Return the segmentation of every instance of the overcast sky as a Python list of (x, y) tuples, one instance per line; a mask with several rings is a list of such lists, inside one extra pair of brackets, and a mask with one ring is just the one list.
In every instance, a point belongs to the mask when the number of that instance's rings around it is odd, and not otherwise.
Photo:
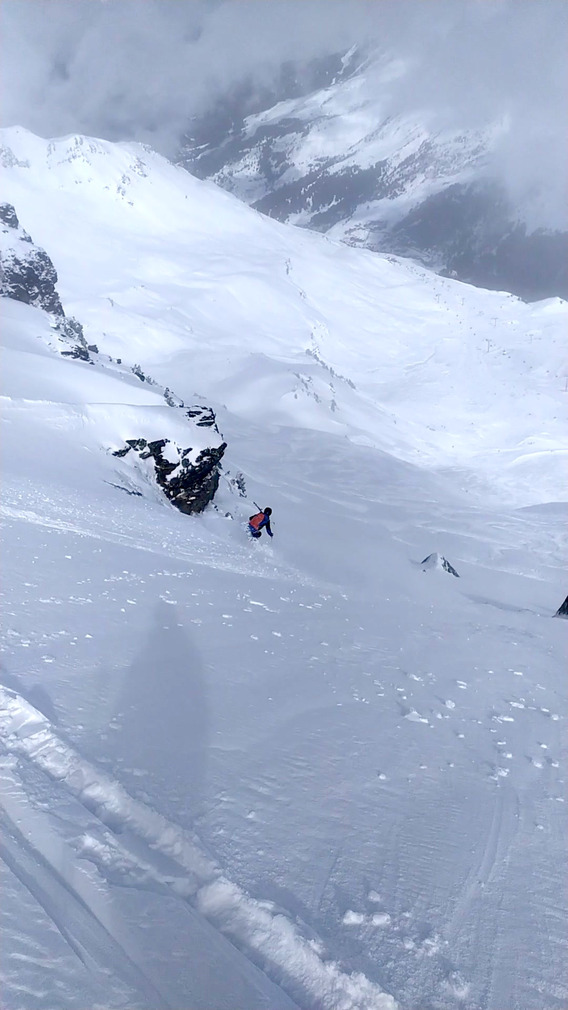
[(568, 90), (568, 0), (0, 0), (0, 53), (2, 70), (0, 108), (2, 125), (20, 124), (46, 137), (78, 132), (115, 139), (140, 139), (171, 156), (192, 114), (200, 112), (248, 74), (260, 82), (269, 82), (284, 59), (305, 60), (361, 42), (401, 56), (409, 69), (390, 96), (391, 112), (428, 109), (440, 123), (469, 126), (505, 117), (509, 126), (498, 152), (498, 164), (513, 192), (541, 190), (541, 222), (552, 225), (565, 222), (568, 167), (566, 117)]

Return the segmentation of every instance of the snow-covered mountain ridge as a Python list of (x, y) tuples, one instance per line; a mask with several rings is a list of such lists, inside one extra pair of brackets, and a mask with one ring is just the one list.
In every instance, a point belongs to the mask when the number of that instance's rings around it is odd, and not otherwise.
[[(226, 447), (216, 426), (214, 413), (208, 407), (194, 406), (186, 410), (184, 403), (167, 388), (154, 388), (153, 394), (138, 401), (161, 409), (146, 412), (129, 409), (120, 399), (132, 400), (131, 386), (134, 378), (150, 386), (158, 385), (135, 364), (129, 367), (107, 355), (101, 358), (96, 344), (88, 344), (79, 321), (65, 315), (56, 286), (58, 278), (54, 265), (44, 249), (38, 248), (22, 228), (12, 205), (3, 203), (0, 207), (0, 295), (44, 311), (49, 316), (49, 330), (42, 319), (38, 319), (36, 338), (45, 341), (40, 351), (36, 341), (29, 341), (27, 328), (34, 325), (34, 313), (19, 312), (12, 307), (6, 311), (10, 322), (5, 343), (5, 365), (8, 369), (7, 385), (11, 392), (37, 391), (36, 376), (29, 376), (25, 364), (30, 354), (52, 352), (95, 367), (95, 372), (81, 383), (76, 372), (55, 367), (53, 360), (41, 371), (41, 398), (58, 400), (62, 393), (66, 403), (73, 387), (88, 386), (90, 397), (99, 397), (106, 415), (104, 447), (117, 458), (127, 458), (151, 483), (155, 480), (170, 500), (182, 511), (189, 514), (203, 510), (213, 498), (219, 482), (219, 463)], [(119, 409), (109, 409), (110, 404), (121, 404)], [(117, 430), (112, 431), (112, 413)], [(54, 384), (48, 384), (47, 373)]]
[[(3, 300), (2, 663), (0, 694), (0, 869), (3, 922), (0, 968), (6, 1010), (105, 1008), (223, 1010), (550, 1010), (568, 997), (562, 974), (564, 899), (565, 621), (550, 619), (566, 595), (563, 532), (565, 522), (563, 337), (567, 305), (557, 300), (532, 305), (437, 277), (412, 264), (346, 246), (263, 217), (208, 182), (203, 183), (144, 148), (73, 137), (47, 143), (19, 130), (3, 133), (3, 191), (27, 231), (53, 261), (62, 306), (80, 320), (92, 362), (62, 356), (50, 314), (7, 297)], [(211, 404), (228, 444), (215, 507), (190, 518), (172, 507), (139, 466), (111, 451), (155, 423), (148, 438), (188, 419), (164, 400), (167, 386), (188, 404)], [(244, 529), (255, 500), (273, 506), (274, 540), (251, 544)]]
[[(196, 145), (195, 164), (205, 166), (206, 175), (249, 202), (269, 211), (276, 189), (284, 190), (283, 202), (289, 206), (288, 217), (290, 221), (326, 231), (340, 217), (341, 187), (339, 183), (333, 191), (332, 179), (381, 167), (378, 180), (368, 180), (369, 199), (358, 224), (338, 226), (337, 235), (355, 238), (357, 226), (363, 241), (366, 214), (369, 221), (382, 216), (388, 221), (403, 216), (408, 209), (453, 183), (474, 179), (476, 169), (485, 166), (498, 123), (479, 131), (435, 130), (428, 127), (427, 114), (392, 117), (388, 113), (388, 84), (405, 72), (400, 60), (390, 60), (380, 71), (376, 68), (372, 88), (368, 79), (369, 61), (353, 67), (352, 72), (307, 95), (277, 102), (274, 106), (246, 117), (239, 140), (229, 135), (219, 151), (209, 150), (207, 145)], [(322, 205), (308, 186), (316, 172), (325, 168), (328, 181), (328, 205)], [(296, 210), (293, 193), (304, 195), (304, 207)], [(191, 160), (193, 151), (189, 143), (184, 154)], [(222, 165), (212, 174), (216, 160)], [(227, 148), (223, 163), (223, 147)]]
[(491, 157), (509, 127), (505, 116), (474, 126), (445, 125), (417, 92), (411, 111), (394, 113), (391, 93), (408, 71), (403, 60), (389, 55), (367, 55), (351, 50), (345, 57), (342, 71), (315, 89), (280, 101), (268, 94), (252, 114), (246, 111), (250, 95), (230, 96), (193, 123), (179, 154), (180, 163), (202, 178), (210, 178), (261, 211), (278, 219), (321, 231), (350, 244), (415, 258), (433, 269), (484, 287), (510, 290), (529, 300), (567, 294), (568, 238), (564, 232), (526, 226), (527, 207), (514, 205)]
[[(495, 484), (506, 485), (521, 504), (561, 495), (565, 373), (562, 338), (567, 306), (559, 301), (529, 307), (509, 295), (476, 290), (433, 275), (413, 264), (349, 249), (262, 218), (206, 182), (202, 183), (143, 148), (75, 138), (48, 143), (19, 130), (4, 131), (4, 189), (24, 223), (49, 250), (58, 270), (63, 301), (83, 323), (88, 342), (99, 342), (111, 356), (134, 358), (165, 386), (172, 382), (170, 373), (193, 377), (192, 389), (176, 389), (185, 400), (212, 398), (245, 417), (255, 419), (268, 401), (271, 405), (269, 423), (293, 423), (339, 433), (427, 466), (471, 468)], [(195, 394), (206, 375), (208, 389)], [(516, 405), (522, 398), (523, 418), (518, 418)], [(103, 228), (105, 248), (97, 239)]]

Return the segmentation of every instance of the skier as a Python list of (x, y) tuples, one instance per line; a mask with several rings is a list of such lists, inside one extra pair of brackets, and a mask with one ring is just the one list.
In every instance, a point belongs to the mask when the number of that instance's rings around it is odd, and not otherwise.
[(265, 528), (267, 533), (270, 537), (273, 537), (273, 533), (270, 525), (270, 517), (272, 513), (271, 507), (267, 507), (256, 514), (249, 517), (248, 530), (252, 538), (256, 539), (260, 538), (262, 529)]

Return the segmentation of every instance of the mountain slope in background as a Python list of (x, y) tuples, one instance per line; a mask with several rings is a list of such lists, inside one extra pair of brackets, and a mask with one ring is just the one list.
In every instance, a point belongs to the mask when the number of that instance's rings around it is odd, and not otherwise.
[(255, 93), (244, 87), (194, 122), (179, 154), (179, 162), (201, 178), (210, 178), (267, 215), (327, 233), (354, 245), (415, 258), (432, 269), (487, 288), (509, 290), (528, 300), (568, 295), (568, 234), (540, 229), (529, 231), (523, 221), (523, 208), (515, 207), (490, 167), (490, 157), (504, 124), (489, 123), (482, 129), (444, 129), (431, 125), (434, 117), (426, 108), (393, 116), (389, 98), (390, 84), (405, 73), (401, 60), (365, 57), (355, 49), (328, 61), (324, 78), (320, 65), (296, 81), (296, 95), (290, 87), (291, 70), (274, 90)]
[[(271, 221), (144, 148), (73, 137), (49, 143), (18, 129), (1, 135), (4, 191), (24, 227), (54, 260), (62, 305), (80, 320), (95, 363), (64, 358), (49, 347), (52, 320), (42, 309), (6, 299), (2, 303), (7, 359), (3, 380), (4, 655), (0, 696), (0, 846), (5, 938), (0, 965), (5, 1006), (83, 1010), (85, 1002), (106, 1007), (349, 1010), (539, 1009), (562, 1005), (564, 807), (565, 621), (549, 619), (566, 595), (562, 535), (565, 520), (563, 339), (567, 307), (556, 299), (535, 305), (435, 276), (411, 263), (367, 252)], [(133, 361), (188, 403), (211, 403), (228, 443), (216, 504), (197, 517), (182, 516), (140, 470), (108, 452), (132, 421), (177, 413), (115, 358)], [(275, 540), (251, 545), (244, 530), (255, 499), (273, 507)]]
[[(4, 187), (24, 226), (49, 251), (57, 269), (62, 303), (82, 322), (86, 339), (117, 358), (134, 359), (164, 386), (171, 384), (171, 361), (178, 375), (193, 377), (192, 391), (174, 389), (187, 403), (211, 398), (253, 422), (270, 402), (269, 423), (303, 425), (349, 437), (423, 466), (465, 468), (487, 479), (486, 494), (493, 488), (519, 505), (555, 499), (563, 482), (565, 371), (563, 339), (567, 305), (559, 300), (528, 306), (510, 295), (476, 290), (433, 274), (407, 261), (352, 250), (317, 236), (268, 221), (209, 183), (202, 183), (136, 143), (119, 145), (77, 137), (47, 143), (22, 130), (4, 130), (1, 136), (4, 161), (14, 166), (4, 172)], [(242, 247), (251, 247), (244, 263)], [(522, 417), (515, 406), (523, 399)]]

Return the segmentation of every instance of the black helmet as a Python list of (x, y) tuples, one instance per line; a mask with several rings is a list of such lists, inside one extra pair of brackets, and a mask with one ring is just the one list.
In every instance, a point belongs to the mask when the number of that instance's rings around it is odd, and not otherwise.
[(270, 516), (272, 513), (272, 509), (269, 507), (267, 507), (263, 509), (264, 513), (264, 514)]

